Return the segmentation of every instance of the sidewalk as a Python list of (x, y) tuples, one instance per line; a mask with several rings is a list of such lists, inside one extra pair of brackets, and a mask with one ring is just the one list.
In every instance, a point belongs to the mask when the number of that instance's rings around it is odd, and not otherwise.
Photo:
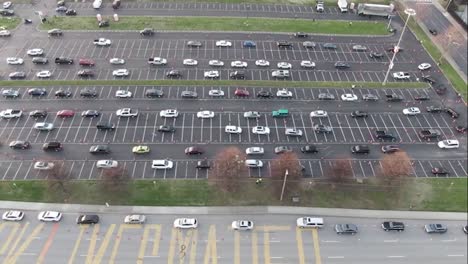
[(433, 220), (450, 220), (467, 221), (467, 213), (438, 212), (397, 211), (371, 210), (341, 209), (333, 208), (322, 208), (267, 206), (233, 207), (160, 207), (138, 206), (119, 206), (67, 204), (57, 204), (37, 203), (0, 201), (0, 209), (6, 210), (11, 209), (31, 211), (53, 210), (70, 213), (81, 213), (86, 212), (90, 213), (115, 214), (153, 214), (186, 215), (238, 215), (242, 214), (251, 215), (308, 215), (319, 216), (342, 217), (370, 218), (393, 219), (410, 219)]

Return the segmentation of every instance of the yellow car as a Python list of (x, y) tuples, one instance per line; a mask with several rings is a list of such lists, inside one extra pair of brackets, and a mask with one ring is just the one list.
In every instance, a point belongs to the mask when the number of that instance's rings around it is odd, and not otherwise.
[(141, 145), (133, 147), (132, 152), (136, 154), (143, 154), (148, 153), (150, 152), (150, 148), (148, 146), (144, 146)]

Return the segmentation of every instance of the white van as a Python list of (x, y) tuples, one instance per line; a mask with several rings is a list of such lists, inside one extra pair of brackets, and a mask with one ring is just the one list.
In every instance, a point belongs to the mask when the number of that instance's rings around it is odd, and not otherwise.
[(92, 4), (94, 9), (99, 9), (102, 5), (102, 0), (94, 0), (93, 4)]
[(324, 223), (323, 218), (305, 217), (300, 217), (302, 218), (298, 218), (296, 222), (297, 222), (297, 227), (304, 228), (319, 228), (323, 227)]
[(168, 160), (166, 159), (162, 160), (153, 160), (152, 163), (151, 167), (154, 169), (172, 169), (173, 167), (173, 161)]
[(263, 162), (261, 160), (249, 159), (247, 160), (245, 160), (245, 164), (247, 167), (254, 168), (259, 168), (263, 167)]

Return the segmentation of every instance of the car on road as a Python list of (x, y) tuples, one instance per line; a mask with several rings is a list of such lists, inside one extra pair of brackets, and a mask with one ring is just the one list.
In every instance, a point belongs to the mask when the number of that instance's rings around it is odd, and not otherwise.
[(35, 170), (50, 170), (54, 168), (55, 166), (56, 165), (52, 162), (44, 161), (36, 161), (33, 166)]
[(99, 217), (98, 215), (90, 214), (85, 214), (83, 215), (79, 215), (76, 220), (76, 223), (79, 224), (95, 224), (99, 223)]
[(129, 215), (125, 216), (124, 221), (125, 224), (144, 224), (146, 220), (146, 216), (144, 215), (135, 214), (133, 215)]
[(435, 84), (437, 81), (430, 75), (423, 75), (422, 77), (421, 75), (421, 80), (428, 83), (433, 84)]
[(48, 222), (58, 222), (60, 221), (62, 217), (62, 213), (55, 211), (43, 211), (38, 214), (37, 218), (39, 221)]
[(345, 62), (339, 62), (341, 61), (337, 62), (334, 65), (336, 69), (347, 69), (351, 67), (350, 64), (349, 64)]
[(181, 97), (184, 98), (188, 98), (193, 99), (198, 97), (198, 96), (197, 92), (193, 91), (182, 91), (181, 93)]
[(337, 49), (337, 45), (332, 43), (325, 43), (321, 45), (323, 46), (322, 47), (325, 49), (330, 49), (334, 50)]
[(364, 118), (368, 117), (368, 112), (359, 110), (356, 110), (351, 113), (351, 117), (356, 118), (362, 118), (360, 117)]
[(286, 89), (281, 89), (277, 91), (276, 96), (282, 98), (292, 98), (293, 96), (292, 92)]
[(438, 142), (438, 147), (442, 149), (452, 149), (459, 148), (459, 142), (458, 140), (454, 140), (446, 139), (448, 140), (443, 140)]
[(84, 66), (94, 66), (95, 64), (94, 60), (82, 58), (80, 59), (79, 60), (79, 65)]
[(25, 212), (15, 210), (12, 210), (4, 212), (2, 216), (2, 220), (7, 221), (19, 221), (23, 220), (25, 214), (23, 213)]
[(108, 145), (94, 145), (90, 147), (89, 152), (92, 154), (108, 154), (110, 153), (110, 149)]
[(93, 117), (98, 117), (100, 116), (100, 112), (96, 110), (85, 110), (87, 111), (83, 111), (81, 114), (82, 117), (90, 117), (95, 118)]
[(235, 92), (234, 90), (234, 95), (240, 97), (248, 97), (250, 95), (249, 91), (245, 90), (246, 89), (236, 88)]
[(190, 146), (192, 147), (187, 147), (184, 152), (187, 155), (200, 155), (204, 153), (204, 150), (200, 147), (194, 146)]
[(218, 47), (230, 47), (232, 46), (232, 42), (225, 40), (220, 40), (215, 42), (217, 48)]
[(222, 67), (224, 66), (224, 62), (220, 60), (210, 60), (208, 64), (210, 65), (208, 66), (218, 67)]
[(6, 60), (7, 64), (12, 65), (22, 65), (24, 63), (24, 59), (15, 57), (8, 57)]
[(310, 117), (316, 117), (321, 118), (329, 116), (327, 115), (329, 114), (325, 111), (323, 110), (314, 110), (316, 111), (312, 111), (310, 114)]
[(434, 224), (426, 224), (424, 227), (426, 233), (438, 233), (443, 234), (441, 233), (446, 233), (448, 230), (447, 226), (442, 224), (436, 223), (432, 223)]
[(304, 32), (298, 32), (294, 33), (294, 36), (298, 38), (307, 38), (308, 36), (308, 34)]
[(132, 96), (132, 92), (127, 90), (117, 90), (115, 94), (115, 97), (120, 98), (131, 98)]
[(312, 69), (315, 68), (316, 65), (314, 64), (316, 63), (309, 60), (302, 60), (300, 64), (302, 66), (300, 67)]
[(244, 115), (243, 113), (244, 118), (248, 118), (249, 119), (254, 118), (258, 118), (260, 117), (260, 113), (256, 111), (246, 111), (248, 112), (244, 112)]
[(384, 54), (379, 52), (372, 51), (371, 53), (370, 51), (369, 57), (377, 59), (383, 58), (384, 56)]
[(427, 70), (431, 68), (431, 64), (427, 63), (423, 63), (419, 65), (418, 64), (418, 69), (422, 71)]
[(437, 176), (442, 175), (444, 176), (449, 174), (447, 170), (445, 168), (441, 167), (435, 167), (431, 169), (431, 173)]
[(251, 230), (254, 228), (254, 224), (252, 221), (242, 220), (237, 220), (232, 222), (231, 227), (234, 230)]
[(183, 61), (183, 65), (191, 66), (195, 66), (198, 65), (198, 61), (194, 59), (184, 59)]
[(419, 101), (426, 101), (430, 100), (430, 97), (426, 95), (415, 95), (414, 98), (414, 100)]
[(144, 29), (140, 31), (140, 35), (145, 36), (150, 36), (154, 34), (154, 30), (151, 28), (144, 28)]
[(354, 224), (336, 224), (334, 229), (337, 234), (348, 234), (355, 235), (358, 231), (358, 229), (356, 225)]
[(153, 160), (152, 163), (151, 168), (156, 169), (161, 169), (163, 170), (172, 169), (174, 165), (174, 162), (170, 160), (166, 159), (161, 159), (163, 160)]
[(427, 108), (426, 106), (426, 111), (430, 113), (439, 113), (443, 111), (444, 109), (442, 107), (438, 106), (428, 106)]
[(300, 150), (301, 150), (302, 153), (318, 153), (318, 150), (316, 146), (314, 145), (304, 145), (306, 146), (302, 146)]
[(341, 100), (344, 101), (357, 101), (358, 99), (357, 95), (348, 93), (346, 94), (342, 94), (341, 96)]
[(161, 66), (162, 66), (167, 64), (167, 60), (166, 58), (156, 57), (152, 57), (148, 59), (148, 64), (152, 65)]
[(319, 228), (323, 227), (324, 223), (323, 218), (307, 217), (301, 217), (297, 219), (296, 222), (297, 227), (302, 228)]
[(261, 59), (260, 60), (256, 60), (255, 65), (261, 67), (266, 67), (270, 66), (270, 65), (269, 61)]
[(150, 147), (145, 145), (137, 145), (139, 146), (134, 146), (132, 149), (132, 153), (137, 154), (145, 154), (150, 152)]
[(421, 113), (420, 109), (417, 107), (409, 107), (411, 108), (407, 108), (403, 109), (403, 114), (405, 115), (412, 116), (417, 115)]
[(7, 2), (3, 2), (2, 7), (3, 5), (3, 9), (8, 9), (12, 6), (12, 2), (10, 1), (5, 1)]
[(269, 98), (273, 97), (273, 93), (272, 93), (269, 91), (262, 90), (258, 92), (257, 93), (257, 97), (260, 98)]
[(202, 43), (199, 41), (188, 41), (187, 44), (188, 47), (195, 47), (197, 48), (202, 46)]
[(99, 168), (106, 169), (110, 169), (118, 167), (118, 162), (114, 160), (98, 160), (96, 163), (96, 167)]
[(17, 71), (19, 72), (13, 72), (9, 74), (9, 78), (13, 80), (14, 79), (22, 79), (26, 78), (26, 73), (21, 71)]
[(247, 156), (248, 155), (263, 155), (264, 153), (264, 148), (262, 147), (250, 147), (248, 148), (247, 148), (245, 152)]
[(220, 76), (218, 71), (205, 71), (204, 74), (204, 78), (219, 78)]
[(181, 78), (182, 76), (182, 72), (178, 70), (170, 70), (170, 71), (166, 73), (166, 77), (171, 78)]
[(160, 111), (160, 115), (161, 117), (170, 118), (177, 118), (179, 114), (177, 110), (175, 109), (165, 109), (167, 110), (162, 110)]
[(196, 229), (198, 225), (198, 223), (197, 219), (193, 218), (179, 218), (174, 221), (173, 226), (174, 228), (183, 229)]
[(262, 168), (263, 166), (263, 161), (254, 159), (247, 159), (246, 161), (245, 159), (245, 163), (244, 161), (246, 167), (251, 168)]
[(379, 97), (375, 95), (371, 94), (363, 94), (362, 97), (363, 100), (366, 101), (378, 101), (379, 99)]
[(29, 149), (31, 147), (30, 142), (26, 141), (22, 141), (16, 140), (15, 141), (11, 141), (9, 144), (9, 147), (13, 149)]
[(223, 97), (224, 95), (224, 91), (216, 89), (213, 89), (209, 91), (208, 94), (209, 96), (216, 97)]
[(117, 69), (112, 72), (112, 75), (116, 77), (125, 77), (129, 76), (129, 72), (128, 69)]
[(381, 147), (382, 152), (385, 153), (393, 153), (399, 151), (400, 151), (400, 147), (397, 145), (385, 145)]
[(125, 60), (121, 58), (111, 58), (109, 61), (110, 64), (117, 65), (121, 65), (125, 64)]
[(164, 93), (163, 91), (155, 88), (152, 88), (145, 91), (145, 96), (149, 98), (158, 98), (163, 97)]
[(44, 143), (42, 149), (45, 151), (59, 151), (63, 150), (63, 145), (59, 142), (53, 142), (55, 141), (51, 142)]
[(36, 72), (36, 77), (41, 78), (50, 78), (52, 74), (51, 72), (47, 70), (42, 70), (44, 71), (41, 71), (37, 73)]
[(291, 69), (292, 67), (293, 66), (289, 63), (285, 62), (278, 62), (277, 64), (277, 68), (280, 69)]
[(235, 126), (231, 125), (227, 125), (226, 127), (225, 125), (225, 133), (232, 134), (241, 134), (242, 132), (242, 128), (240, 127)]
[(280, 154), (294, 151), (289, 147), (287, 146), (278, 146), (274, 148), (275, 155), (276, 154)]
[(351, 147), (351, 152), (355, 154), (369, 154), (370, 150), (368, 146), (366, 145), (356, 145)]
[(54, 95), (59, 98), (65, 98), (72, 97), (72, 92), (68, 90), (58, 89), (60, 90), (55, 91)]
[(29, 113), (29, 115), (30, 117), (35, 118), (45, 118), (47, 115), (47, 111), (43, 110), (34, 110)]
[(201, 111), (197, 112), (197, 118), (207, 119), (209, 118), (213, 118), (215, 115), (216, 114), (212, 111), (210, 111), (204, 110), (206, 111)]
[(384, 231), (397, 231), (399, 232), (404, 231), (405, 227), (405, 226), (403, 222), (391, 221), (384, 221), (381, 226)]
[(410, 74), (407, 72), (396, 72), (392, 73), (393, 78), (399, 80), (409, 80), (410, 78)]
[(304, 41), (303, 43), (303, 47), (306, 48), (314, 48), (316, 47), (316, 43), (311, 41)]
[(61, 29), (55, 28), (53, 29), (48, 30), (48, 32), (47, 32), (49, 36), (61, 36), (63, 35), (63, 31)]
[(263, 126), (256, 126), (252, 128), (252, 132), (253, 134), (264, 135), (269, 135), (270, 133), (270, 128)]
[(248, 64), (247, 62), (243, 61), (232, 61), (231, 63), (231, 67), (236, 68), (247, 68)]
[(121, 117), (137, 117), (139, 113), (138, 109), (126, 108), (121, 108), (116, 111), (116, 116)]

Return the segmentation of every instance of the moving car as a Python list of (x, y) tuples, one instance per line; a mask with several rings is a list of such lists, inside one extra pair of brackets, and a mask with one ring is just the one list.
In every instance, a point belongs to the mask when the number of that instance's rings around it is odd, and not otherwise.
[(2, 220), (9, 221), (21, 221), (24, 217), (24, 212), (15, 210), (12, 210), (4, 212), (2, 216)]
[(74, 115), (74, 111), (72, 110), (60, 110), (62, 111), (58, 111), (56, 115), (58, 117), (73, 117)]
[(233, 230), (252, 230), (254, 226), (253, 222), (252, 221), (242, 220), (237, 220), (232, 222), (231, 226)]
[(183, 65), (194, 66), (198, 65), (198, 61), (194, 59), (184, 59), (183, 61)]
[(97, 129), (100, 130), (114, 130), (116, 126), (115, 125), (114, 123), (106, 122), (99, 122), (96, 126)]
[(197, 48), (202, 46), (202, 43), (199, 41), (188, 41), (187, 44), (188, 47), (195, 47)]
[(84, 66), (94, 66), (95, 64), (95, 62), (93, 60), (89, 59), (79, 59), (79, 65)]
[(142, 215), (127, 215), (126, 217), (125, 215), (124, 222), (126, 224), (144, 224), (146, 220), (146, 216)]
[(91, 118), (98, 117), (100, 114), (100, 112), (96, 110), (86, 110), (85, 112), (84, 110), (81, 114), (82, 117), (93, 117)]
[(457, 140), (452, 140), (446, 139), (448, 140), (443, 140), (438, 142), (438, 147), (442, 149), (452, 149), (459, 148), (459, 141)]
[(264, 148), (262, 147), (250, 147), (248, 148), (247, 148), (245, 152), (247, 156), (248, 155), (260, 155), (264, 154)]
[(63, 34), (62, 30), (57, 28), (49, 30), (48, 31), (48, 35), (53, 36), (62, 36)]
[(29, 115), (30, 117), (35, 118), (43, 118), (47, 116), (47, 111), (43, 110), (34, 110), (29, 113)]
[(431, 68), (431, 64), (427, 63), (423, 63), (419, 65), (418, 64), (418, 69), (422, 71), (427, 70)]
[(421, 113), (420, 109), (417, 107), (409, 107), (411, 108), (407, 108), (403, 109), (403, 114), (406, 115), (412, 116), (417, 115)]
[(378, 96), (371, 94), (363, 94), (362, 97), (363, 100), (366, 101), (377, 101), (379, 100)]
[(333, 49), (333, 50), (337, 49), (337, 45), (332, 43), (325, 43), (321, 46), (325, 49)]
[(140, 35), (145, 36), (150, 36), (154, 34), (154, 30), (151, 28), (144, 28), (144, 29), (140, 31)]
[(292, 48), (292, 43), (291, 43), (287, 41), (278, 41), (277, 44), (278, 48)]
[(15, 140), (17, 141), (12, 141), (9, 143), (9, 147), (13, 149), (29, 149), (31, 146), (29, 142), (27, 141), (21, 141)]
[(424, 227), (426, 233), (446, 233), (448, 229), (446, 225), (436, 223), (434, 224), (426, 224)]
[(99, 217), (98, 215), (94, 215), (92, 214), (88, 215), (84, 214), (86, 215), (80, 215), (76, 220), (77, 224), (95, 224), (99, 223)]
[(400, 150), (400, 147), (397, 145), (383, 145), (381, 149), (383, 153), (392, 153), (396, 152)]
[(353, 48), (353, 51), (363, 52), (367, 51), (367, 47), (362, 45), (353, 45), (352, 50)]
[(286, 146), (276, 146), (274, 150), (275, 154), (280, 154), (290, 152), (292, 152), (292, 149), (290, 147)]
[(303, 32), (298, 32), (294, 33), (294, 36), (298, 38), (307, 38), (308, 36), (308, 34)]
[(285, 62), (278, 62), (277, 64), (277, 68), (282, 69), (291, 69), (292, 67), (293, 66), (289, 63)]
[(357, 154), (368, 154), (370, 151), (369, 147), (366, 145), (354, 145), (356, 146), (352, 146), (351, 151), (352, 153)]
[(145, 145), (139, 145), (132, 148), (132, 153), (137, 154), (145, 154), (150, 152), (150, 147)]
[(334, 65), (336, 69), (347, 69), (351, 67), (348, 63), (344, 62), (339, 62), (341, 61), (337, 62)]
[(11, 36), (11, 32), (8, 30), (0, 30), (0, 37), (7, 37)]
[(377, 59), (383, 58), (384, 54), (379, 52), (372, 51), (371, 53), (370, 51), (369, 57)]
[(111, 58), (109, 61), (110, 64), (116, 65), (120, 65), (125, 64), (125, 60), (121, 58)]
[(437, 81), (430, 75), (423, 75), (422, 77), (421, 75), (421, 80), (428, 83), (433, 84), (435, 84)]
[(348, 234), (355, 235), (358, 231), (358, 229), (356, 225), (352, 224), (336, 224), (335, 226), (335, 230), (337, 234)]
[(43, 144), (43, 150), (46, 151), (61, 151), (63, 148), (62, 144), (59, 142), (48, 142)]
[(362, 118), (368, 117), (368, 113), (366, 111), (356, 110), (352, 112), (351, 115), (353, 118), (357, 118), (364, 117)]
[(384, 231), (397, 231), (399, 232), (404, 231), (405, 227), (404, 223), (402, 222), (390, 221), (386, 221), (381, 224), (383, 225), (381, 225)]
[(315, 68), (315, 62), (309, 61), (311, 60), (304, 60), (302, 61), (301, 61), (300, 65), (302, 66), (300, 67), (307, 68)]
[(306, 145), (302, 147), (301, 148), (301, 152), (304, 153), (318, 153), (317, 147), (314, 145)]
[(193, 91), (182, 91), (181, 93), (181, 97), (184, 98), (197, 98), (198, 96), (197, 92)]
[(309, 217), (301, 217), (296, 220), (296, 223), (297, 227), (302, 228), (319, 228), (323, 227), (324, 223), (323, 218)]
[(427, 108), (426, 106), (426, 111), (430, 113), (439, 113), (443, 111), (444, 109), (442, 107), (438, 106), (428, 106)]
[(99, 168), (105, 169), (109, 169), (118, 167), (118, 162), (114, 160), (98, 160), (96, 163), (96, 167)]
[(35, 48), (27, 50), (27, 54), (31, 56), (39, 56), (43, 55), (44, 52), (43, 49), (38, 48)]
[(410, 74), (407, 72), (396, 72), (392, 73), (393, 78), (399, 80), (406, 80), (410, 79)]
[(174, 221), (173, 226), (174, 228), (185, 229), (196, 229), (198, 225), (198, 223), (197, 219), (193, 218), (179, 218)]
[(248, 112), (244, 112), (244, 115), (243, 113), (244, 118), (252, 119), (253, 118), (258, 118), (260, 117), (260, 113), (256, 111), (246, 111)]
[(48, 222), (58, 222), (60, 221), (62, 217), (62, 213), (55, 211), (43, 211), (39, 213), (37, 218), (39, 221)]
[(111, 45), (111, 41), (110, 39), (102, 38), (98, 38), (93, 41), (93, 44), (97, 46), (109, 46)]
[(92, 154), (106, 154), (110, 153), (110, 149), (108, 145), (94, 145), (90, 147), (89, 152)]
[(184, 152), (185, 152), (186, 155), (200, 155), (204, 153), (202, 152), (204, 152), (202, 148), (195, 146), (191, 146), (193, 147), (187, 147)]
[(139, 115), (138, 109), (126, 108), (121, 108), (116, 111), (116, 115), (119, 117), (135, 117)]

